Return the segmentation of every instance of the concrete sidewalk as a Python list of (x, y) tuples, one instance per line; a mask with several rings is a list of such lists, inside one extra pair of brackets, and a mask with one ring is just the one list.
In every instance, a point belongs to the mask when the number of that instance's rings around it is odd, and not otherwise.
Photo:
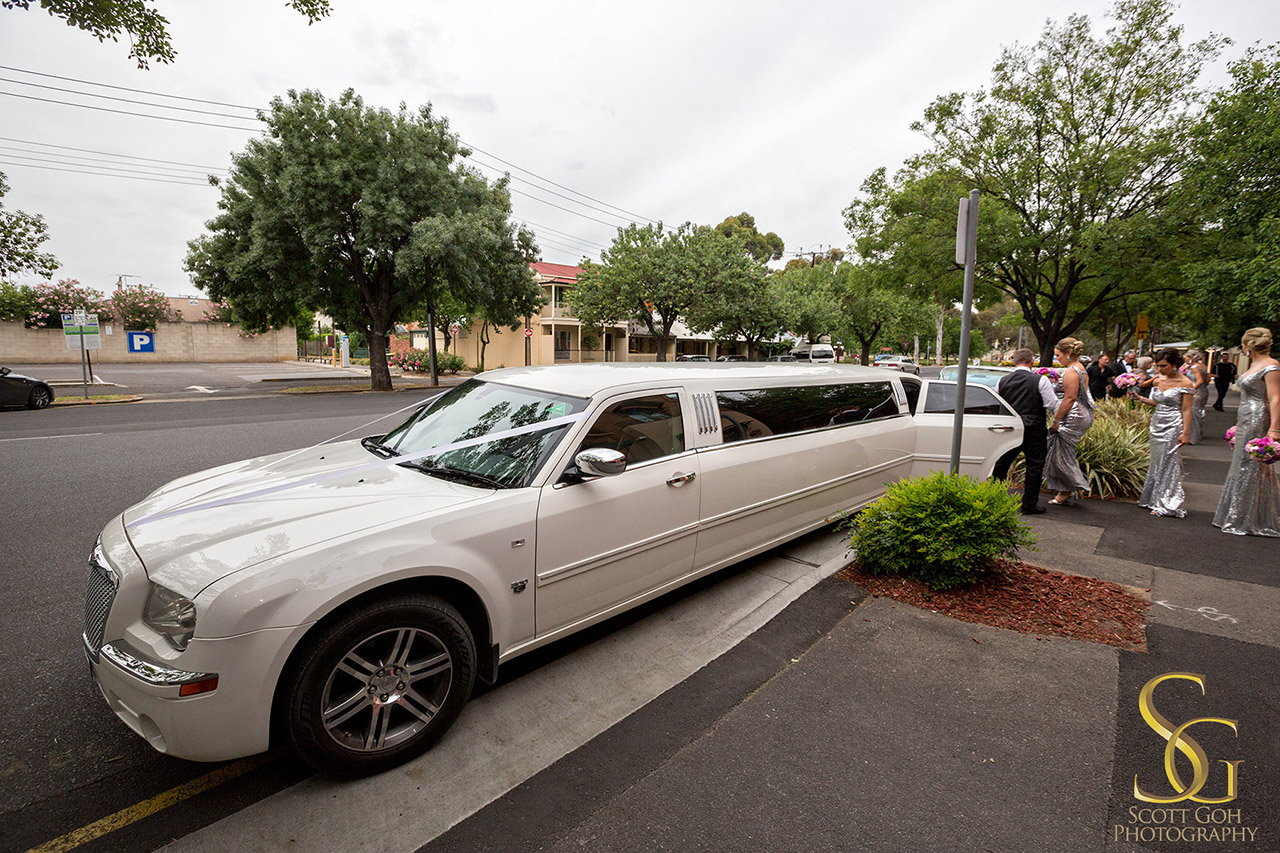
[[(743, 662), (740, 648), (712, 662), (681, 685), (426, 845), (425, 850), (946, 850), (1017, 851), (1206, 850), (1225, 838), (1237, 849), (1280, 850), (1280, 541), (1222, 534), (1208, 523), (1228, 462), (1219, 437), (1231, 421), (1211, 410), (1203, 446), (1186, 448), (1192, 500), (1187, 520), (1154, 518), (1131, 503), (1090, 501), (1031, 520), (1042, 538), (1029, 562), (1151, 589), (1149, 651), (1144, 655), (1062, 638), (1042, 638), (960, 622), (883, 599), (865, 600), (855, 586), (830, 578), (778, 617), (769, 628), (794, 636), (798, 617), (847, 601), (858, 605), (759, 687), (669, 734), (682, 720), (681, 708), (705, 703)], [(1173, 725), (1202, 716), (1238, 720), (1238, 731), (1201, 723), (1194, 734), (1213, 765), (1202, 797), (1222, 797), (1226, 784), (1222, 760), (1241, 760), (1239, 796), (1216, 813), (1161, 809), (1133, 798), (1135, 778), (1146, 790), (1167, 796), (1173, 791), (1162, 766), (1166, 741), (1139, 716), (1138, 693), (1152, 677), (1169, 672), (1203, 673), (1205, 692), (1184, 681), (1161, 686), (1153, 701)]]

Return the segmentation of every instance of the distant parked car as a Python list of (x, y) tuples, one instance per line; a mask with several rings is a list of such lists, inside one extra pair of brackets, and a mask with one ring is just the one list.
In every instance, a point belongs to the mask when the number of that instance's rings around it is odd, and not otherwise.
[(772, 362), (789, 362), (793, 363), (799, 361), (795, 356), (788, 354), (783, 355), (776, 355), (768, 357), (765, 361)]
[(698, 354), (677, 355), (676, 362), (710, 362), (711, 360), (709, 356)]
[(722, 355), (715, 360), (718, 362), (744, 362), (748, 361), (746, 356), (738, 354), (730, 354), (726, 355)]
[(818, 343), (816, 344), (801, 344), (790, 352), (798, 361), (813, 363), (835, 363), (835, 353), (833, 348), (830, 344)]
[(48, 384), (38, 379), (15, 373), (8, 367), (0, 367), (0, 406), (14, 406), (23, 405), (31, 409), (46, 409), (53, 401), (55, 397), (53, 390)]
[(909, 373), (919, 375), (920, 371), (919, 365), (915, 363), (912, 357), (896, 355), (891, 355), (886, 357), (876, 359), (874, 366), (876, 367), (892, 369), (905, 373)]
[[(989, 366), (974, 367), (970, 366), (966, 372), (966, 384), (980, 384), (994, 389), (1001, 378), (1011, 372), (1012, 368)], [(939, 379), (946, 381), (958, 381), (959, 367), (954, 365), (948, 365), (941, 369)]]

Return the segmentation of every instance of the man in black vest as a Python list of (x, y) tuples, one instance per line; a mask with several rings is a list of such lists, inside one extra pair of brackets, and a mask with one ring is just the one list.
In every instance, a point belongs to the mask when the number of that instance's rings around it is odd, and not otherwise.
[(1022, 418), (1025, 436), (1021, 445), (996, 462), (993, 475), (997, 479), (1006, 480), (1010, 466), (1020, 452), (1024, 455), (1026, 462), (1026, 475), (1021, 511), (1024, 515), (1045, 513), (1046, 509), (1038, 505), (1038, 501), (1047, 451), (1046, 409), (1054, 409), (1059, 404), (1047, 378), (1032, 371), (1034, 355), (1029, 349), (1019, 349), (1012, 354), (1014, 370), (999, 380), (997, 390)]

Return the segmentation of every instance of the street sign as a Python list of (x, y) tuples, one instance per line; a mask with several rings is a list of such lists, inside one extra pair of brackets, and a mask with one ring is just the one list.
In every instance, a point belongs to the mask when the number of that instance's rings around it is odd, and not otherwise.
[(64, 339), (69, 350), (79, 350), (83, 341), (83, 349), (101, 349), (100, 331), (97, 314), (79, 311), (75, 313), (65, 313), (61, 315), (63, 323)]
[(528, 338), (532, 337), (534, 331), (530, 328), (525, 328), (524, 333), (525, 337)]
[(127, 331), (127, 351), (131, 353), (155, 353), (155, 341), (154, 334), (150, 332)]
[(459, 332), (461, 327), (458, 323), (453, 323), (450, 327), (451, 334), (455, 335)]

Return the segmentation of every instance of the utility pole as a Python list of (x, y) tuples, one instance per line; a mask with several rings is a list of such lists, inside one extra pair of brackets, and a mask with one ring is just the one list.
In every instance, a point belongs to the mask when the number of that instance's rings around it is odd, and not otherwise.
[(976, 238), (980, 192), (974, 188), (966, 199), (960, 201), (957, 228), (956, 261), (964, 265), (964, 289), (963, 294), (956, 399), (950, 465), (950, 474), (958, 474), (961, 451), (971, 323), (971, 314), (975, 274)]

